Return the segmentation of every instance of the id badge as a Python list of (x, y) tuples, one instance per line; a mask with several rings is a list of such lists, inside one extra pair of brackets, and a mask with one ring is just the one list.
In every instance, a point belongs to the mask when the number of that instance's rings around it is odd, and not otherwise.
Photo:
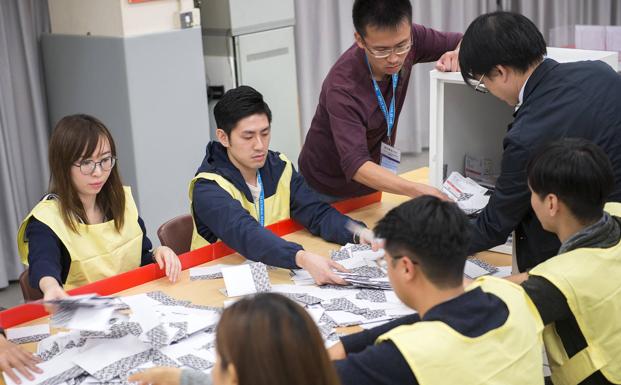
[(381, 149), (380, 166), (396, 174), (397, 174), (398, 167), (401, 161), (401, 151), (394, 147), (386, 143), (382, 142), (381, 145)]

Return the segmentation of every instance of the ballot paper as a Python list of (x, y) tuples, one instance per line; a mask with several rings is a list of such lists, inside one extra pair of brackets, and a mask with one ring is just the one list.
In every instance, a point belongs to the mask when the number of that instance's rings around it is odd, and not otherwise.
[(468, 278), (475, 279), (481, 276), (488, 275), (492, 275), (498, 272), (498, 268), (494, 267), (483, 261), (479, 259), (475, 258), (469, 258), (466, 262), (464, 271), (464, 275)]
[[(239, 265), (223, 264), (216, 264), (214, 265), (206, 266), (190, 268), (190, 280), (202, 280), (217, 279), (222, 278), (222, 268), (226, 268), (235, 266)], [(247, 260), (242, 264), (248, 264), (253, 263), (252, 261)]]
[(314, 285), (315, 283), (314, 279), (313, 278), (308, 271), (301, 269), (294, 269), (290, 271), (290, 275), (293, 282), (297, 285)]
[(114, 340), (108, 340), (104, 343), (95, 343), (91, 348), (89, 344), (85, 345), (84, 350), (73, 359), (74, 363), (82, 368), (90, 374), (101, 380), (108, 380), (114, 377), (117, 367), (127, 358), (133, 358), (140, 354), (150, 350), (151, 347), (147, 344), (142, 342), (136, 336), (128, 335), (122, 338)]
[(498, 271), (492, 274), (492, 275), (496, 277), (503, 278), (507, 277), (511, 275), (512, 275), (512, 266), (499, 266), (498, 268), (497, 266)]
[(113, 318), (113, 314), (118, 310), (125, 309), (126, 305), (116, 297), (103, 297), (92, 294), (73, 296), (55, 300), (43, 301), (44, 304), (51, 305), (56, 309), (51, 317), (51, 326), (80, 330), (91, 330), (98, 331), (105, 330), (109, 325), (109, 321)]
[(462, 211), (469, 215), (475, 214), (481, 211), (487, 204), (489, 200), (488, 190), (478, 184), (473, 180), (469, 178), (465, 178), (457, 172), (452, 172), (443, 184), (442, 191), (459, 206)]
[(40, 341), (50, 336), (50, 329), (49, 324), (43, 324), (39, 325), (29, 326), (6, 329), (5, 331), (7, 340), (13, 343), (18, 344), (22, 344)]
[(222, 268), (222, 272), (226, 288), (227, 296), (232, 297), (245, 295), (262, 292), (267, 292), (271, 290), (271, 285), (265, 264), (256, 262), (255, 263), (245, 264), (226, 268)]

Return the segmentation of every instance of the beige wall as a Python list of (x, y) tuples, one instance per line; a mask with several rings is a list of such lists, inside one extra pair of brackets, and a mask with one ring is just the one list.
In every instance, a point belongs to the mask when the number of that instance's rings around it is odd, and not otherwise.
[(51, 24), (51, 32), (57, 34), (87, 35), (117, 37), (133, 36), (168, 31), (179, 28), (179, 12), (191, 11), (193, 7), (193, 0), (156, 0), (139, 3), (131, 4), (126, 0), (49, 0), (49, 5)]

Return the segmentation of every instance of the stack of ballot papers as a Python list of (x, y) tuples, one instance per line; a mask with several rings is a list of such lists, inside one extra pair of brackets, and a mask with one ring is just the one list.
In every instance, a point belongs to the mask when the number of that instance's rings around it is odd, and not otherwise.
[(463, 177), (459, 172), (452, 172), (443, 184), (442, 191), (452, 200), (468, 215), (473, 215), (479, 213), (487, 204), (489, 200), (489, 190), (475, 182), (473, 179)]

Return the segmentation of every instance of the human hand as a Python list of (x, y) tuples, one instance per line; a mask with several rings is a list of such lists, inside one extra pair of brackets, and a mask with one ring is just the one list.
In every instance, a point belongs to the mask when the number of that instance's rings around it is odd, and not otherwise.
[(166, 275), (169, 279), (173, 283), (177, 281), (179, 277), (181, 270), (181, 263), (178, 257), (173, 250), (168, 247), (164, 246), (159, 246), (154, 250), (153, 255), (153, 259), (158, 265), (159, 269), (166, 269)]
[(26, 351), (19, 346), (8, 341), (4, 337), (0, 336), (0, 370), (6, 374), (11, 380), (18, 384), (21, 384), (21, 380), (14, 371), (15, 370), (21, 374), (29, 380), (34, 380), (34, 376), (33, 373), (42, 373), (42, 370), (35, 365), (41, 360), (29, 352)]
[(373, 231), (367, 228), (362, 229), (358, 235), (359, 237), (360, 243), (370, 245), (372, 250), (375, 252), (383, 248), (385, 243), (385, 239), (377, 238)]
[(436, 63), (435, 67), (438, 71), (445, 72), (456, 72), (460, 71), (459, 62), (458, 55), (459, 57), (459, 48), (455, 49), (455, 50), (444, 53)]
[(128, 382), (133, 383), (138, 383), (138, 385), (180, 385), (181, 369), (170, 367), (157, 367), (148, 369), (142, 372), (136, 373), (132, 375), (128, 378)]
[(347, 285), (347, 282), (333, 272), (332, 268), (342, 272), (348, 272), (348, 270), (338, 263), (330, 259), (325, 258), (316, 254), (311, 253), (301, 249), (296, 255), (296, 264), (300, 267), (308, 271), (318, 285), (329, 284)]
[[(60, 285), (56, 279), (49, 276), (44, 276), (39, 282), (39, 289), (44, 293), (43, 301), (49, 301), (56, 300), (69, 297), (69, 296)], [(56, 306), (49, 304), (43, 304), (47, 312), (52, 313), (56, 312)]]
[(346, 352), (345, 352), (343, 343), (340, 341), (328, 349), (328, 354), (330, 359), (334, 361), (344, 359), (346, 358)]
[(425, 184), (419, 183), (415, 183), (415, 189), (414, 194), (411, 195), (413, 198), (424, 195), (429, 195), (434, 196), (444, 201), (451, 201), (448, 196), (436, 188)]

